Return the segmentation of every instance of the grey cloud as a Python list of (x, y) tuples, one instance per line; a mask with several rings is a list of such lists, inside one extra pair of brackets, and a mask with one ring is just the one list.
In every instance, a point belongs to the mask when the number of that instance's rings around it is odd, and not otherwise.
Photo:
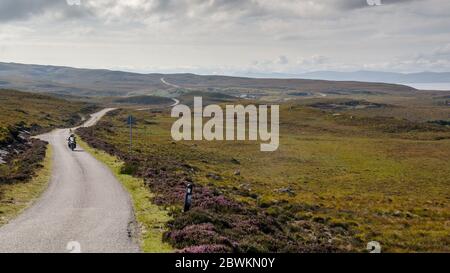
[[(105, 10), (113, 10), (112, 16), (117, 18), (108, 18), (119, 22), (121, 18), (131, 18), (135, 20), (139, 20), (153, 16), (168, 19), (180, 20), (187, 18), (190, 13), (198, 14), (207, 17), (212, 17), (219, 13), (228, 15), (232, 18), (240, 17), (244, 20), (251, 20), (255, 18), (274, 17), (274, 18), (308, 16), (312, 14), (327, 16), (330, 11), (336, 12), (368, 7), (367, 0), (323, 0), (315, 2), (304, 0), (289, 1), (245, 0), (142, 0), (135, 5), (126, 1), (111, 0), (107, 1), (81, 0), (81, 6), (68, 6), (65, 0), (0, 0), (0, 21), (8, 21), (29, 19), (34, 16), (41, 15), (47, 12), (59, 13), (68, 18), (79, 17), (87, 15), (100, 15), (105, 14)], [(418, 0), (382, 0), (384, 4), (393, 4), (413, 2)], [(313, 9), (318, 6), (323, 8)]]
[[(370, 7), (367, 0), (336, 0), (334, 4), (337, 7), (344, 10), (349, 9), (367, 8)], [(400, 4), (405, 3), (410, 3), (418, 0), (381, 0), (382, 5)]]
[(31, 15), (39, 14), (43, 12), (47, 9), (55, 6), (62, 1), (54, 0), (39, 0), (35, 1), (31, 0), (2, 0), (0, 3), (0, 21), (8, 21), (26, 18)]
[[(382, 0), (384, 7), (370, 7), (365, 0), (144, 0), (81, 0), (81, 6), (68, 6), (65, 0), (0, 0), (0, 41), (13, 49), (15, 44), (29, 44), (29, 49), (20, 49), (9, 50), (2, 55), (14, 60), (26, 54), (32, 58), (46, 60), (45, 56), (54, 56), (52, 49), (64, 48), (61, 44), (78, 44), (81, 52), (97, 58), (77, 58), (63, 54), (57, 59), (74, 61), (79, 67), (84, 62), (100, 67), (104, 64), (118, 66), (143, 66), (149, 63), (161, 66), (213, 66), (219, 64), (239, 67), (248, 64), (253, 60), (270, 60), (257, 62), (258, 69), (275, 70), (303, 68), (340, 68), (350, 65), (356, 68), (380, 62), (395, 66), (392, 62), (397, 56), (400, 70), (410, 67), (450, 67), (447, 46), (435, 52), (432, 49), (450, 43), (446, 30), (450, 25), (450, 0)], [(51, 47), (42, 46), (39, 57), (32, 45), (42, 42), (55, 45)], [(417, 52), (434, 52), (431, 54), (415, 57)], [(69, 19), (66, 23), (55, 24), (55, 20)], [(376, 57), (370, 49), (375, 46), (378, 51)], [(108, 58), (120, 54), (124, 58)], [(16, 23), (21, 20), (27, 20), (26, 24)]]
[(65, 0), (0, 0), (0, 22), (4, 22), (22, 20), (27, 20), (32, 18), (36, 16), (42, 15), (48, 12), (58, 13), (64, 15), (61, 17), (66, 18), (81, 17), (90, 13), (82, 6), (69, 6)]
[(286, 56), (282, 55), (283, 56), (279, 56), (276, 62), (276, 63), (281, 65), (285, 65), (289, 63), (289, 59)]

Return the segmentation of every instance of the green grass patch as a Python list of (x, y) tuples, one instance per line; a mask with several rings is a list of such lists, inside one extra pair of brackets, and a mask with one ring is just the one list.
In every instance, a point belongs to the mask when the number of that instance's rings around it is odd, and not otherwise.
[(39, 169), (32, 180), (25, 182), (20, 182), (9, 184), (0, 184), (0, 226), (5, 224), (20, 214), (25, 209), (35, 202), (44, 191), (46, 189), (51, 177), (52, 159), (52, 149), (48, 144), (45, 158), (42, 163), (43, 167)]
[(100, 161), (110, 168), (116, 177), (128, 191), (132, 198), (134, 212), (140, 228), (141, 242), (140, 242), (142, 251), (149, 253), (164, 253), (173, 252), (172, 247), (166, 243), (162, 242), (162, 234), (166, 231), (165, 224), (171, 219), (166, 210), (152, 203), (153, 195), (145, 185), (143, 179), (136, 178), (130, 175), (124, 174), (121, 170), (124, 163), (116, 157), (93, 148), (79, 138), (78, 137), (80, 146), (82, 147)]

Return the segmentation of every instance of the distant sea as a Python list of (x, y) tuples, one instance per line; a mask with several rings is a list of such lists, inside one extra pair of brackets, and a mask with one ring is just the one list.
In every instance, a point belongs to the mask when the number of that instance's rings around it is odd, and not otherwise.
[(406, 83), (402, 84), (405, 85), (410, 86), (419, 90), (435, 90), (446, 91), (450, 91), (450, 83)]

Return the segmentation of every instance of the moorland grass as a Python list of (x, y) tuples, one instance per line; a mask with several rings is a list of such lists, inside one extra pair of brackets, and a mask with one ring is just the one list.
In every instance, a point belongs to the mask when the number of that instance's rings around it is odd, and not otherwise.
[[(380, 242), (386, 252), (450, 252), (449, 226), (450, 212), (449, 204), (450, 192), (450, 141), (448, 128), (442, 127), (435, 131), (419, 130), (421, 123), (408, 129), (409, 123), (396, 120), (390, 124), (388, 119), (364, 117), (364, 124), (357, 118), (344, 113), (340, 116), (334, 116), (330, 113), (299, 105), (286, 105), (281, 108), (280, 121), (281, 130), (280, 149), (272, 153), (260, 153), (258, 143), (238, 142), (173, 142), (170, 136), (170, 128), (173, 122), (168, 113), (155, 113), (135, 112), (137, 123), (134, 134), (134, 152), (142, 154), (156, 154), (185, 162), (196, 169), (195, 182), (213, 187), (240, 201), (264, 208), (273, 215), (295, 214), (291, 221), (303, 220), (319, 222), (354, 232), (353, 240), (347, 242), (349, 251), (364, 251), (367, 242), (375, 240)], [(128, 113), (121, 112), (116, 115), (110, 115), (96, 127), (95, 134), (121, 150), (128, 151), (129, 129), (123, 121)], [(222, 179), (212, 179), (211, 173), (219, 175)], [(395, 129), (389, 131), (383, 130), (387, 125)], [(436, 139), (428, 136), (439, 135)]]
[(45, 158), (42, 163), (42, 167), (38, 170), (35, 175), (31, 180), (23, 182), (0, 184), (0, 226), (5, 224), (18, 215), (25, 209), (31, 205), (36, 200), (37, 200), (47, 187), (51, 177), (52, 159), (52, 151), (51, 146), (47, 145), (47, 148)]
[(20, 126), (37, 133), (54, 128), (64, 128), (76, 125), (82, 120), (82, 115), (86, 116), (95, 110), (95, 106), (81, 102), (69, 101), (45, 95), (28, 93), (11, 90), (0, 89), (0, 143), (5, 142), (10, 135), (10, 131), (15, 129), (15, 127)]

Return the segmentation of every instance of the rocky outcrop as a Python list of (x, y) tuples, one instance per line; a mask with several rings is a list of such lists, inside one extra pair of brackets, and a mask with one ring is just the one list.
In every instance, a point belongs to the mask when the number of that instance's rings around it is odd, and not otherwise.
[(40, 164), (45, 157), (46, 143), (42, 141), (31, 138), (30, 128), (26, 128), (21, 124), (8, 128), (8, 136), (0, 142), (0, 183), (10, 183), (23, 182), (29, 180), (34, 174), (37, 169), (42, 166)]

